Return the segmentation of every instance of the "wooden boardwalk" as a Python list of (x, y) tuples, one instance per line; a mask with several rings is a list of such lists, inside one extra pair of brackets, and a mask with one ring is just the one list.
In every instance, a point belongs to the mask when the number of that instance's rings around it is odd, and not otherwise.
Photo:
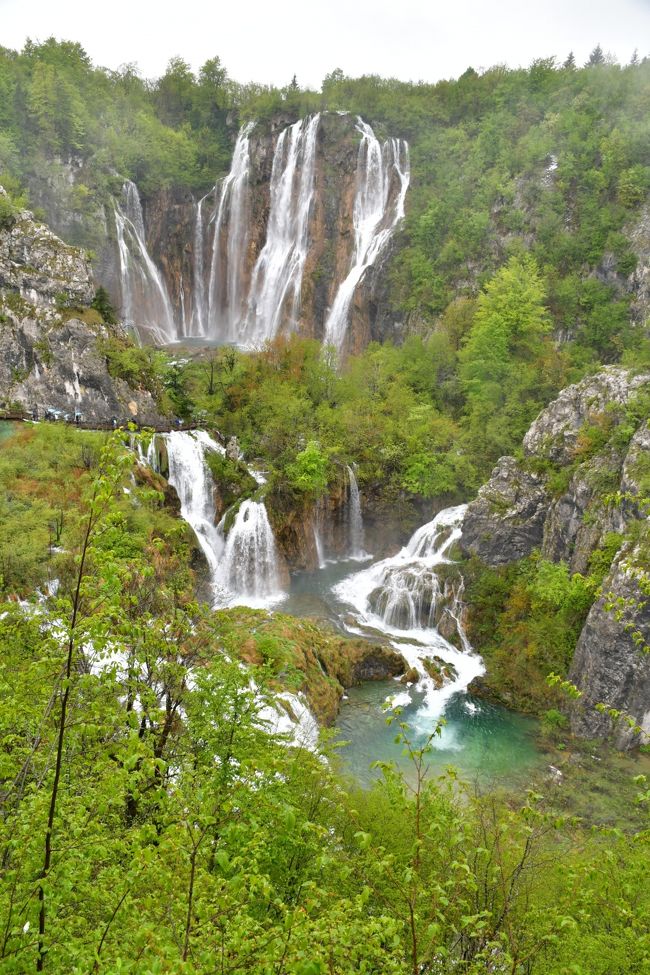
[[(119, 429), (127, 430), (132, 429), (136, 431), (141, 430), (152, 431), (156, 433), (168, 433), (174, 431), (188, 431), (201, 428), (197, 422), (179, 422), (171, 421), (165, 424), (141, 424), (132, 419), (122, 419), (116, 418), (114, 422), (110, 421), (105, 422), (78, 420), (71, 418), (45, 416), (39, 411), (36, 417), (29, 411), (22, 412), (0, 410), (0, 421), (17, 422), (42, 422), (63, 424), (85, 430), (100, 431), (109, 431)], [(224, 439), (218, 434), (217, 439)]]

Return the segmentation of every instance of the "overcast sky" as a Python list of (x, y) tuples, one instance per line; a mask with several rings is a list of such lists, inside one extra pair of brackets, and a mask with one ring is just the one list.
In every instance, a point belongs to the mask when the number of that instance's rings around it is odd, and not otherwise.
[(296, 74), (301, 85), (319, 86), (325, 74), (340, 66), (349, 75), (372, 73), (404, 79), (432, 81), (458, 76), (469, 64), (478, 69), (496, 64), (527, 65), (535, 58), (554, 55), (563, 60), (571, 49), (581, 64), (598, 42), (625, 64), (637, 47), (641, 56), (650, 55), (650, 0), (463, 0), (245, 0), (109, 0), (101, 3), (90, 0), (0, 0), (0, 46), (21, 49), (27, 37), (41, 41), (51, 36), (80, 42), (96, 64), (112, 68), (135, 62), (145, 77), (158, 77), (172, 55), (181, 55), (195, 70), (209, 58), (218, 55), (232, 79), (284, 85)]

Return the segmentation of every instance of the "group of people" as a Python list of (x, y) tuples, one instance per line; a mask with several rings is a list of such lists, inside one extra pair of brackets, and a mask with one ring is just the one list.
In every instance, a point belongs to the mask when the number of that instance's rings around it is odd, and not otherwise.
[[(77, 425), (81, 424), (83, 420), (83, 414), (78, 410), (71, 414), (65, 414), (61, 411), (50, 408), (45, 408), (43, 415), (43, 419), (47, 421), (55, 422), (62, 418), (66, 422), (73, 422)], [(37, 406), (33, 406), (31, 412), (31, 417), (34, 422), (39, 421), (39, 410)]]

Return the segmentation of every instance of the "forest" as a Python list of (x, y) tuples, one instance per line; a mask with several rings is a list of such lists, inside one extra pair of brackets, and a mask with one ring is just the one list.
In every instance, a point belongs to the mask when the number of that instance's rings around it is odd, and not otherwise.
[[(473, 557), (462, 562), (469, 639), (486, 661), (491, 698), (535, 718), (542, 764), (524, 784), (485, 787), (451, 766), (435, 774), (428, 763), (446, 729), (444, 716), (414, 730), (399, 706), (385, 709), (402, 764), (376, 756), (370, 785), (354, 780), (336, 729), (321, 728), (318, 750), (277, 730), (278, 695), (307, 693), (314, 710), (337, 710), (343, 643), (327, 622), (230, 607), (214, 612), (204, 599), (206, 566), (167, 478), (141, 461), (153, 441), (148, 430), (82, 431), (60, 423), (0, 424), (0, 719), (0, 972), (87, 975), (480, 975), (643, 975), (650, 971), (649, 745), (622, 757), (603, 741), (574, 739), (567, 715), (579, 692), (568, 678), (576, 642), (622, 547), (647, 567), (650, 471), (645, 454), (625, 476), (636, 481), (635, 512), (620, 529), (601, 532), (581, 572), (536, 551), (521, 560), (489, 568)], [(56, 304), (57, 328), (76, 315), (94, 331), (110, 378), (146, 392), (178, 426), (216, 432), (264, 472), (264, 496), (276, 535), (343, 491), (345, 471), (354, 468), (366, 507), (402, 541), (442, 509), (472, 501), (502, 456), (511, 455), (527, 475), (543, 478), (554, 505), (586, 468), (594, 502), (583, 517), (613, 525), (627, 502), (620, 467), (650, 415), (647, 386), (582, 425), (569, 464), (524, 452), (521, 441), (537, 416), (567, 387), (614, 365), (636, 379), (650, 370), (650, 344), (636, 269), (643, 265), (650, 181), (650, 59), (637, 57), (620, 66), (596, 48), (583, 67), (571, 55), (541, 58), (524, 70), (498, 65), (432, 84), (328, 73), (319, 91), (304, 90), (294, 76), (283, 88), (234, 82), (216, 55), (195, 72), (178, 56), (159, 79), (145, 80), (131, 64), (114, 71), (95, 66), (78, 42), (50, 40), (0, 52), (0, 223), (2, 234), (26, 206), (45, 219), (37, 200), (44, 184), (54, 185), (73, 220), (69, 243), (92, 249), (103, 207), (130, 178), (146, 198), (170, 186), (198, 199), (228, 172), (238, 127), (248, 119), (293, 121), (316, 110), (359, 113), (381, 134), (409, 139), (412, 179), (406, 214), (388, 263), (385, 286), (400, 329), (343, 362), (313, 339), (291, 334), (248, 353), (229, 346), (185, 354), (136, 343), (114, 326), (119, 316), (100, 286), (90, 308)], [(214, 451), (207, 462), (227, 511), (260, 496), (260, 483), (240, 460)], [(2, 297), (0, 334), (22, 299)], [(643, 631), (633, 632), (640, 654), (649, 650)], [(39, 340), (42, 359), (50, 355), (47, 334)]]

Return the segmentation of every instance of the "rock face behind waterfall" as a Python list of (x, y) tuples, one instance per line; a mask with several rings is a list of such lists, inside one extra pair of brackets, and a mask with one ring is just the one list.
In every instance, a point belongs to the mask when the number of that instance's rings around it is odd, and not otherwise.
[[(590, 610), (576, 648), (569, 676), (584, 694), (572, 715), (572, 730), (587, 737), (603, 736), (612, 731), (617, 744), (624, 748), (639, 742), (639, 736), (594, 709), (599, 702), (630, 714), (650, 732), (650, 658), (641, 648), (650, 641), (648, 582), (642, 579), (648, 564), (647, 508), (639, 498), (647, 493), (647, 472), (650, 468), (650, 430), (648, 426), (649, 374), (636, 375), (619, 367), (611, 367), (564, 390), (535, 421), (524, 438), (524, 459), (501, 458), (489, 482), (480, 490), (477, 499), (469, 505), (463, 526), (462, 547), (490, 568), (504, 566), (531, 555), (535, 549), (551, 562), (566, 562), (571, 572), (588, 573), (592, 554), (618, 538), (621, 546), (602, 585), (602, 594)], [(641, 542), (632, 540), (640, 533)]]
[[(246, 137), (246, 190), (238, 205), (246, 224), (240, 237), (236, 272), (224, 266), (229, 250), (228, 237), (231, 199), (221, 216), (221, 243), (214, 258), (213, 243), (221, 197), (228, 180), (222, 178), (200, 203), (186, 192), (168, 186), (142, 199), (146, 243), (149, 254), (159, 270), (172, 308), (178, 335), (197, 336), (197, 321), (204, 327), (211, 316), (207, 337), (216, 338), (216, 310), (226, 288), (235, 289), (242, 298), (242, 320), (236, 329), (231, 321), (221, 325), (223, 341), (235, 341), (240, 329), (243, 344), (254, 344), (257, 332), (250, 324), (256, 302), (251, 286), (273, 222), (272, 183), (277, 148), (282, 139), (286, 154), (291, 128), (299, 123), (288, 112), (252, 126)], [(305, 138), (310, 124), (316, 136), (305, 232), (306, 252), (299, 276), (299, 312), (294, 322), (286, 309), (279, 315), (280, 329), (295, 329), (307, 337), (323, 339), (328, 314), (353, 263), (355, 248), (355, 202), (360, 181), (359, 165), (361, 134), (356, 116), (325, 113), (300, 122)], [(385, 296), (386, 266), (391, 254), (391, 230), (355, 289), (349, 310), (343, 352), (358, 352), (372, 339), (392, 337), (394, 318)], [(120, 284), (120, 257), (117, 242), (110, 240), (108, 247), (102, 246), (99, 279), (108, 288), (117, 307), (124, 307), (124, 283)], [(399, 224), (394, 208), (407, 186), (385, 153), (386, 206), (395, 225)], [(405, 143), (390, 139), (386, 145), (395, 143), (402, 168), (407, 171), (408, 151)], [(141, 309), (143, 339), (156, 340)], [(303, 156), (299, 156), (293, 191), (298, 192)], [(212, 313), (208, 314), (210, 280), (221, 294), (212, 296)], [(196, 303), (202, 289), (207, 310), (197, 314)], [(107, 210), (106, 223), (110, 238), (115, 218)], [(203, 288), (197, 288), (197, 267), (202, 270)], [(377, 228), (386, 230), (391, 221), (388, 217)], [(197, 219), (201, 224), (201, 233), (197, 235)]]
[[(36, 407), (41, 417), (48, 407), (72, 414), (80, 410), (84, 421), (107, 423), (115, 416), (118, 420), (137, 419), (144, 423), (160, 423), (162, 419), (149, 392), (132, 389), (126, 382), (110, 377), (100, 344), (113, 330), (100, 324), (91, 325), (75, 316), (75, 308), (92, 321), (87, 309), (95, 290), (87, 256), (80, 249), (67, 246), (46, 227), (34, 221), (31, 213), (22, 211), (11, 226), (0, 230), (0, 400), (7, 406), (29, 411)], [(72, 311), (61, 312), (61, 305), (72, 306)]]

